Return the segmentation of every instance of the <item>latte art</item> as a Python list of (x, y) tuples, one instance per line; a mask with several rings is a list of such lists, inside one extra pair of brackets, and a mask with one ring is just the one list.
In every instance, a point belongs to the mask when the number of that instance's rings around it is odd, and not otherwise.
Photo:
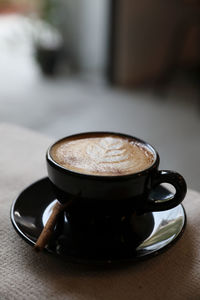
[(106, 138), (99, 140), (98, 140), (93, 144), (87, 145), (85, 149), (86, 152), (91, 159), (96, 161), (99, 164), (107, 164), (115, 162), (115, 163), (119, 163), (124, 160), (128, 159), (128, 154), (126, 150), (123, 146), (123, 142), (119, 139), (115, 138), (107, 137)]
[(64, 139), (54, 145), (51, 150), (51, 155), (55, 162), (67, 169), (79, 173), (103, 176), (114, 176), (125, 175), (139, 172), (151, 166), (154, 161), (154, 154), (143, 144), (128, 138), (115, 135), (101, 135), (93, 136), (94, 135), (88, 136), (87, 135)]

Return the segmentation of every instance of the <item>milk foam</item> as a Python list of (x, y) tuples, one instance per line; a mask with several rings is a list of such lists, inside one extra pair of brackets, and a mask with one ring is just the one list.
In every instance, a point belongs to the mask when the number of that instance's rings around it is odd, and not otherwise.
[(155, 160), (153, 154), (146, 146), (131, 139), (115, 135), (89, 136), (85, 135), (81, 138), (81, 136), (76, 138), (63, 140), (55, 144), (51, 150), (51, 156), (57, 163), (66, 168), (73, 171), (85, 174), (97, 175), (104, 176), (102, 175), (110, 176), (125, 175), (139, 172), (151, 166)]

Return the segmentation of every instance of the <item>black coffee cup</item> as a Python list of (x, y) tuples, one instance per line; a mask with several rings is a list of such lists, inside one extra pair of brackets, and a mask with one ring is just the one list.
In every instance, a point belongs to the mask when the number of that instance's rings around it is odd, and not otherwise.
[[(106, 134), (131, 139), (147, 147), (154, 157), (154, 160), (151, 166), (141, 171), (132, 174), (115, 176), (101, 176), (76, 172), (59, 165), (51, 156), (51, 149), (57, 142), (50, 146), (46, 155), (48, 174), (49, 178), (52, 183), (57, 198), (61, 203), (65, 203), (73, 198), (72, 213), (86, 211), (91, 215), (114, 215), (123, 215), (135, 211), (139, 213), (168, 210), (180, 204), (184, 199), (187, 189), (185, 180), (181, 175), (173, 171), (167, 170), (158, 170), (160, 158), (157, 152), (151, 145), (140, 139), (129, 135), (119, 133), (107, 132), (91, 132), (74, 135), (67, 138), (80, 138), (87, 135), (96, 137), (97, 135)], [(175, 189), (175, 193), (172, 197), (170, 193), (168, 199), (153, 199), (152, 195), (155, 188), (162, 183), (170, 183)]]

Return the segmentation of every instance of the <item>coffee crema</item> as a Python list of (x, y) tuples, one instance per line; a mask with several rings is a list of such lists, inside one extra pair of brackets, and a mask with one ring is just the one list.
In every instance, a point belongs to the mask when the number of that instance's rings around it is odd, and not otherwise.
[(62, 140), (53, 145), (50, 152), (51, 157), (56, 163), (69, 170), (80, 173), (85, 174), (101, 176), (117, 176), (137, 173), (150, 167), (155, 162), (155, 154), (145, 145), (131, 138), (114, 134), (100, 134), (86, 134), (70, 137)]

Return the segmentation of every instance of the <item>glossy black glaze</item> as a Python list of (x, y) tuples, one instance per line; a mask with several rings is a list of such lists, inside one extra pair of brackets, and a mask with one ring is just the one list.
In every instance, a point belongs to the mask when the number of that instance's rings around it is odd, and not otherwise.
[[(100, 213), (109, 214), (114, 214), (114, 213), (123, 215), (127, 212), (134, 211), (141, 212), (160, 211), (169, 209), (174, 207), (181, 203), (185, 196), (186, 192), (186, 185), (185, 181), (181, 175), (175, 172), (169, 171), (158, 171), (159, 161), (159, 156), (155, 149), (149, 144), (135, 137), (123, 134), (110, 132), (89, 132), (90, 136), (107, 133), (112, 135), (116, 135), (133, 139), (147, 146), (155, 156), (155, 160), (152, 166), (145, 170), (134, 174), (118, 176), (98, 176), (82, 174), (71, 171), (57, 164), (50, 155), (51, 147), (48, 150), (46, 155), (48, 175), (54, 187), (55, 193), (60, 202), (64, 203), (72, 196), (77, 196), (80, 201), (74, 202), (75, 211), (85, 209), (85, 211), (92, 210)], [(161, 203), (159, 199), (150, 199), (149, 196), (153, 189), (162, 182), (166, 182), (172, 184), (176, 190), (175, 196)], [(72, 135), (75, 136), (81, 136), (84, 134)]]
[[(164, 251), (176, 241), (182, 235), (186, 221), (186, 217), (183, 207), (181, 205), (165, 212), (159, 212), (147, 213), (140, 215), (132, 214), (128, 217), (120, 219), (117, 223), (108, 219), (103, 221), (100, 219), (88, 227), (88, 225), (82, 226), (76, 224), (82, 224), (77, 222), (71, 224), (66, 212), (60, 216), (51, 240), (46, 250), (51, 253), (59, 255), (62, 259), (89, 264), (117, 262), (137, 261), (152, 257)], [(13, 203), (11, 210), (11, 220), (14, 227), (23, 239), (30, 244), (34, 245), (50, 215), (53, 206), (57, 200), (52, 189), (52, 186), (48, 178), (44, 178), (28, 187), (21, 193)], [(152, 197), (158, 198), (164, 200), (171, 196), (169, 191), (161, 187), (155, 189)], [(79, 212), (79, 217), (84, 221), (85, 215)], [(74, 224), (79, 227), (74, 230)]]

